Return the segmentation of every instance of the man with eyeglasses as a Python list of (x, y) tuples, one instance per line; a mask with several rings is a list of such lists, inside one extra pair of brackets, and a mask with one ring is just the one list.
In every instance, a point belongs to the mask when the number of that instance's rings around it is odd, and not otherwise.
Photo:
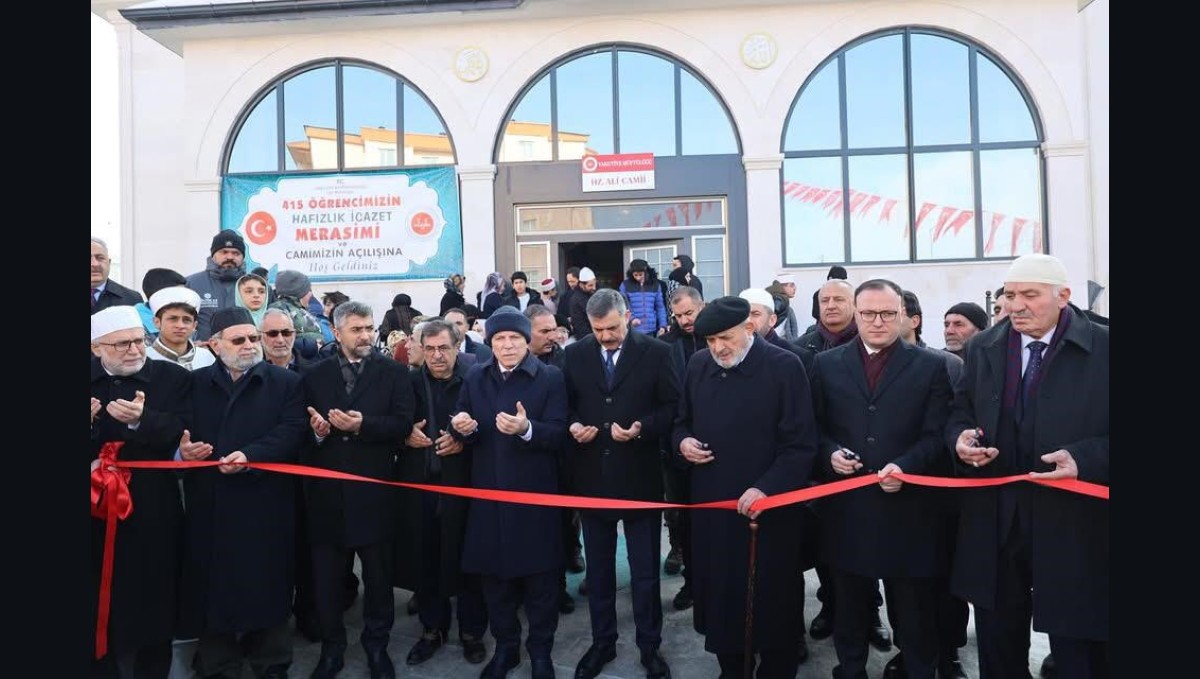
[(195, 330), (200, 299), (198, 294), (185, 286), (174, 286), (157, 291), (151, 296), (149, 305), (153, 314), (153, 323), (159, 334), (146, 352), (147, 358), (173, 362), (189, 371), (212, 365), (217, 359), (206, 347), (197, 347), (191, 338)]
[[(398, 444), (410, 433), (414, 409), (413, 387), (407, 368), (374, 350), (375, 330), (372, 307), (354, 300), (340, 304), (333, 312), (338, 353), (312, 367), (304, 378), (304, 394), (309, 420), (311, 445), (302, 453), (302, 461), (309, 466), (389, 481), (394, 479), (394, 458)], [(331, 679), (343, 668), (348, 636), (343, 618), (344, 566), (348, 553), (356, 553), (362, 565), (363, 597), (363, 630), (360, 638), (372, 679), (391, 679), (396, 673), (387, 649), (394, 620), (393, 551), (398, 509), (395, 489), (378, 484), (315, 478), (306, 480), (306, 505), (312, 547), (313, 581), (322, 640), (321, 656), (312, 675), (313, 679)]]
[[(183, 530), (183, 506), (175, 475), (158, 470), (127, 470), (128, 480), (136, 499), (135, 510), (122, 522), (115, 548), (108, 627), (108, 655), (92, 662), (92, 677), (138, 676), (166, 678), (170, 666), (177, 613), (178, 577)], [(137, 310), (131, 306), (113, 306), (91, 315), (91, 455), (93, 472), (99, 467), (98, 452), (106, 442), (122, 442), (118, 460), (170, 460), (191, 412), (190, 381), (186, 370), (167, 361), (147, 361), (143, 326)], [(103, 556), (105, 521), (91, 521), (89, 619), (95, 622)]]
[[(468, 501), (464, 498), (413, 490), (397, 491), (399, 521), (396, 540), (394, 586), (415, 592), (423, 632), (405, 660), (410, 667), (427, 662), (447, 641), (451, 620), (451, 598), (456, 598), (459, 634), (465, 660), (476, 665), (487, 659), (483, 638), (487, 628), (487, 615), (478, 575), (462, 573), (461, 555), (466, 523)], [(424, 366), (412, 372), (415, 407), (412, 426), (396, 459), (396, 479), (403, 482), (464, 487), (471, 486), (471, 451), (449, 433), (450, 424), (468, 367), (462, 364), (457, 345), (461, 339), (455, 326), (440, 319), (431, 319), (413, 328), (424, 357)]]
[[(466, 374), (449, 431), (471, 451), (471, 485), (477, 488), (559, 494), (558, 457), (566, 436), (566, 390), (562, 372), (542, 363), (527, 350), (531, 337), (529, 319), (507, 304), (498, 308), (486, 322), (487, 338), (494, 352), (493, 360), (473, 367)], [(491, 630), (497, 646), (480, 679), (501, 679), (521, 662), (520, 644), (522, 633), (518, 609), (523, 607), (530, 628), (525, 645), (531, 657), (531, 679), (553, 679), (555, 672), (551, 657), (558, 620), (557, 600), (559, 575), (563, 566), (560, 526), (560, 509), (471, 499), (461, 565), (465, 572), (480, 574)]]
[(896, 605), (897, 638), (908, 678), (934, 679), (939, 657), (934, 576), (944, 569), (939, 543), (940, 490), (907, 484), (895, 477), (895, 473), (932, 474), (941, 470), (946, 448), (941, 435), (948, 417), (952, 393), (945, 360), (936, 354), (900, 340), (904, 310), (901, 288), (890, 280), (874, 279), (860, 284), (854, 294), (859, 339), (817, 355), (812, 376), (813, 402), (819, 429), (818, 472), (827, 482), (870, 473), (878, 483), (824, 498), (821, 507), (821, 554), (832, 572), (835, 600), (833, 639), (838, 661), (833, 676), (848, 679), (866, 678), (872, 603), (880, 577)]
[(244, 462), (296, 462), (305, 443), (305, 418), (300, 375), (263, 362), (260, 334), (248, 309), (237, 307), (219, 308), (211, 316), (211, 345), (219, 361), (192, 372), (192, 423), (179, 440), (179, 455), (184, 461), (217, 460), (220, 466), (183, 470), (184, 491), (187, 498), (185, 556), (182, 577), (180, 637), (199, 639), (195, 665), (201, 676), (237, 676), (247, 663), (259, 679), (286, 677), (292, 658), (290, 625), (295, 529), (295, 483), (291, 476), (244, 467)]
[[(670, 346), (671, 362), (681, 380), (688, 362), (693, 354), (707, 349), (703, 339), (693, 333), (696, 318), (705, 306), (701, 293), (691, 286), (682, 285), (671, 294), (668, 304), (672, 320), (669, 330), (661, 339)], [(664, 559), (663, 570), (666, 575), (682, 574), (683, 584), (671, 601), (675, 610), (686, 610), (694, 604), (691, 589), (690, 552), (691, 522), (682, 509), (665, 510), (665, 518), (671, 548)], [(675, 464), (673, 455), (664, 455), (662, 464), (665, 500), (670, 503), (689, 504), (690, 500), (689, 476), (690, 466)], [(661, 445), (664, 452), (671, 449), (669, 436), (664, 436)]]

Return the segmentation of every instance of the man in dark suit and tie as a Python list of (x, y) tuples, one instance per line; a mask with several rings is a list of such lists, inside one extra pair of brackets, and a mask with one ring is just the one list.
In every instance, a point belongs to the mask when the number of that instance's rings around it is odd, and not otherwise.
[(137, 292), (119, 284), (109, 279), (111, 261), (106, 243), (93, 235), (91, 239), (91, 293), (92, 297), (91, 314), (115, 306), (135, 306), (143, 302), (142, 296)]
[(908, 678), (934, 679), (938, 656), (934, 579), (939, 570), (939, 491), (901, 482), (894, 473), (927, 474), (940, 467), (945, 451), (940, 432), (945, 429), (952, 392), (945, 361), (936, 354), (900, 341), (904, 310), (901, 288), (889, 280), (875, 279), (862, 283), (854, 293), (859, 338), (816, 356), (812, 378), (813, 400), (819, 431), (818, 462), (823, 478), (834, 480), (872, 472), (879, 483), (826, 498), (822, 513), (821, 547), (823, 560), (830, 565), (835, 586), (834, 643), (839, 663), (833, 675), (840, 679), (867, 679), (868, 631), (877, 578), (882, 578), (897, 606), (897, 635)]
[[(313, 366), (303, 378), (313, 443), (301, 458), (305, 465), (386, 480), (394, 479), (393, 462), (398, 447), (411, 430), (415, 405), (408, 368), (373, 350), (375, 329), (371, 307), (358, 301), (340, 303), (333, 315), (339, 353)], [(313, 478), (306, 485), (306, 505), (312, 552), (314, 590), (322, 639), (322, 653), (312, 678), (334, 677), (343, 665), (347, 642), (343, 614), (345, 565), (348, 551), (358, 552), (364, 585), (362, 641), (372, 679), (390, 679), (396, 675), (387, 648), (394, 619), (392, 568), (398, 505), (394, 491), (383, 485)]]
[[(630, 314), (623, 296), (613, 289), (600, 289), (588, 301), (586, 311), (592, 333), (567, 348), (564, 369), (568, 398), (568, 430), (574, 440), (566, 458), (572, 462), (573, 493), (585, 496), (661, 502), (663, 491), (659, 440), (670, 431), (679, 395), (679, 378), (673, 366), (668, 345), (643, 333), (629, 332)], [(616, 658), (615, 561), (618, 521), (623, 522), (632, 579), (631, 588), (637, 645), (648, 677), (662, 679), (671, 673), (658, 651), (661, 641), (662, 615), (659, 579), (662, 516), (659, 510), (610, 511), (581, 510), (593, 641), (576, 668), (575, 679), (591, 679), (599, 674), (606, 663)]]

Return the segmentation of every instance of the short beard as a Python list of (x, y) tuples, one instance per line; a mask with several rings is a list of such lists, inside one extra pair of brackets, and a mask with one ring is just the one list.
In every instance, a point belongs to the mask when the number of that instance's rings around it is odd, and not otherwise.
[(366, 345), (351, 347), (349, 349), (352, 355), (360, 359), (368, 357), (372, 353), (372, 348), (370, 344), (366, 344)]
[(219, 352), (222, 363), (230, 370), (241, 372), (246, 372), (258, 364), (263, 361), (263, 352), (261, 346), (256, 346), (256, 351), (255, 355), (249, 357), (243, 358), (239, 356), (238, 352), (227, 353), (223, 350)]
[(747, 337), (747, 343), (744, 349), (737, 354), (729, 365), (725, 365), (714, 355), (710, 351), (710, 355), (719, 366), (724, 369), (731, 369), (737, 366), (744, 360), (753, 344), (754, 340), (754, 333), (750, 332)]
[(116, 376), (126, 377), (137, 373), (144, 367), (147, 357), (143, 355), (135, 368), (126, 366), (124, 363), (119, 362), (115, 365), (111, 365), (101, 357), (101, 361), (104, 368), (109, 372)]

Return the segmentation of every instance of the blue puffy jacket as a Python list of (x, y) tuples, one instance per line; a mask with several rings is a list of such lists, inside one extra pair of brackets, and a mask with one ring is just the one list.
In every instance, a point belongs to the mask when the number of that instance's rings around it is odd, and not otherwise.
[(655, 336), (660, 328), (668, 328), (667, 316), (663, 293), (663, 287), (656, 277), (647, 272), (645, 283), (640, 284), (630, 276), (620, 284), (619, 291), (626, 297), (633, 317), (639, 320), (640, 324), (635, 326), (635, 330), (644, 334)]

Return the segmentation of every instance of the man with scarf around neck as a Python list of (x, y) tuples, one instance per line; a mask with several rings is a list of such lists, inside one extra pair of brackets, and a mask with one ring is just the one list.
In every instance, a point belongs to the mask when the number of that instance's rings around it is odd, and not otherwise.
[[(795, 344), (816, 354), (849, 343), (858, 337), (858, 328), (855, 321), (854, 286), (847, 280), (839, 278), (829, 278), (816, 293), (820, 316), (816, 328), (797, 339)], [(835, 597), (831, 572), (826, 564), (820, 561), (816, 567), (819, 583), (817, 598), (823, 605), (812, 621), (809, 632), (814, 639), (824, 639), (833, 633)], [(883, 602), (882, 593), (877, 586), (873, 601), (873, 613), (868, 634), (871, 644), (882, 651), (889, 651), (892, 645), (889, 631), (882, 623), (878, 610)], [(807, 505), (810, 515), (806, 525), (818, 535), (821, 528), (820, 512), (821, 500), (816, 500)]]
[[(1074, 479), (1105, 485), (1110, 484), (1109, 399), (1109, 331), (1069, 302), (1071, 292), (1066, 267), (1057, 257), (1033, 253), (1014, 260), (1003, 282), (1010, 315), (967, 343), (963, 376), (957, 387), (945, 438), (954, 451), (955, 473), (972, 479), (1024, 474), (1036, 479)], [(952, 592), (974, 604), (981, 679), (1028, 677), (1030, 628), (1047, 633), (1059, 677), (1109, 677), (1109, 506), (1106, 500), (1025, 482), (963, 492), (957, 548), (951, 578)]]
[[(183, 538), (183, 505), (175, 475), (161, 470), (129, 470), (128, 483), (135, 498), (134, 512), (121, 522), (114, 548), (107, 655), (92, 662), (91, 678), (133, 677), (167, 679), (172, 659), (172, 638), (177, 617), (178, 577)], [(90, 455), (93, 472), (99, 465), (98, 453), (106, 442), (122, 442), (118, 460), (169, 461), (190, 416), (191, 394), (188, 372), (168, 361), (149, 361), (140, 316), (133, 306), (114, 306), (91, 315), (91, 404)], [(105, 520), (92, 519), (90, 528), (89, 595), (85, 619), (95, 622), (103, 558)]]
[[(476, 665), (487, 658), (483, 638), (487, 628), (487, 615), (478, 575), (462, 573), (461, 556), (469, 501), (465, 498), (407, 489), (396, 490), (398, 518), (393, 586), (415, 592), (423, 633), (408, 654), (406, 662), (410, 667), (426, 662), (447, 642), (451, 620), (451, 598), (455, 598), (459, 633), (465, 660)], [(450, 422), (468, 367), (461, 362), (457, 346), (461, 338), (456, 325), (434, 318), (413, 328), (424, 359), (423, 365), (411, 372), (415, 406), (409, 432), (395, 462), (395, 478), (402, 482), (463, 487), (471, 486), (471, 451), (449, 434)]]
[(157, 335), (153, 343), (146, 351), (148, 359), (170, 361), (190, 371), (212, 365), (216, 360), (212, 352), (205, 347), (197, 347), (191, 339), (196, 327), (200, 298), (196, 292), (186, 287), (178, 286), (161, 289), (152, 295), (149, 302)]
[(234, 307), (237, 293), (236, 282), (246, 274), (245, 263), (246, 242), (235, 231), (226, 229), (220, 232), (213, 239), (204, 270), (188, 276), (186, 285), (197, 293), (201, 299), (195, 339), (200, 342), (206, 342), (212, 333), (210, 325), (212, 316), (216, 309)]
[[(705, 337), (707, 348), (689, 359), (672, 436), (673, 452), (690, 467), (692, 503), (737, 499), (737, 514), (727, 511), (691, 511), (694, 596), (693, 627), (705, 637), (704, 650), (717, 655), (722, 677), (742, 677), (744, 664), (759, 666), (754, 676), (764, 679), (795, 678), (799, 663), (797, 641), (803, 629), (801, 584), (798, 579), (802, 545), (800, 506), (790, 505), (763, 512), (752, 508), (758, 499), (806, 487), (817, 453), (817, 432), (808, 380), (799, 357), (771, 345), (755, 334), (748, 301), (735, 297), (721, 297), (708, 303), (695, 322), (695, 334)], [(751, 650), (758, 660), (744, 656), (749, 543), (751, 534), (747, 519), (758, 522)]]

